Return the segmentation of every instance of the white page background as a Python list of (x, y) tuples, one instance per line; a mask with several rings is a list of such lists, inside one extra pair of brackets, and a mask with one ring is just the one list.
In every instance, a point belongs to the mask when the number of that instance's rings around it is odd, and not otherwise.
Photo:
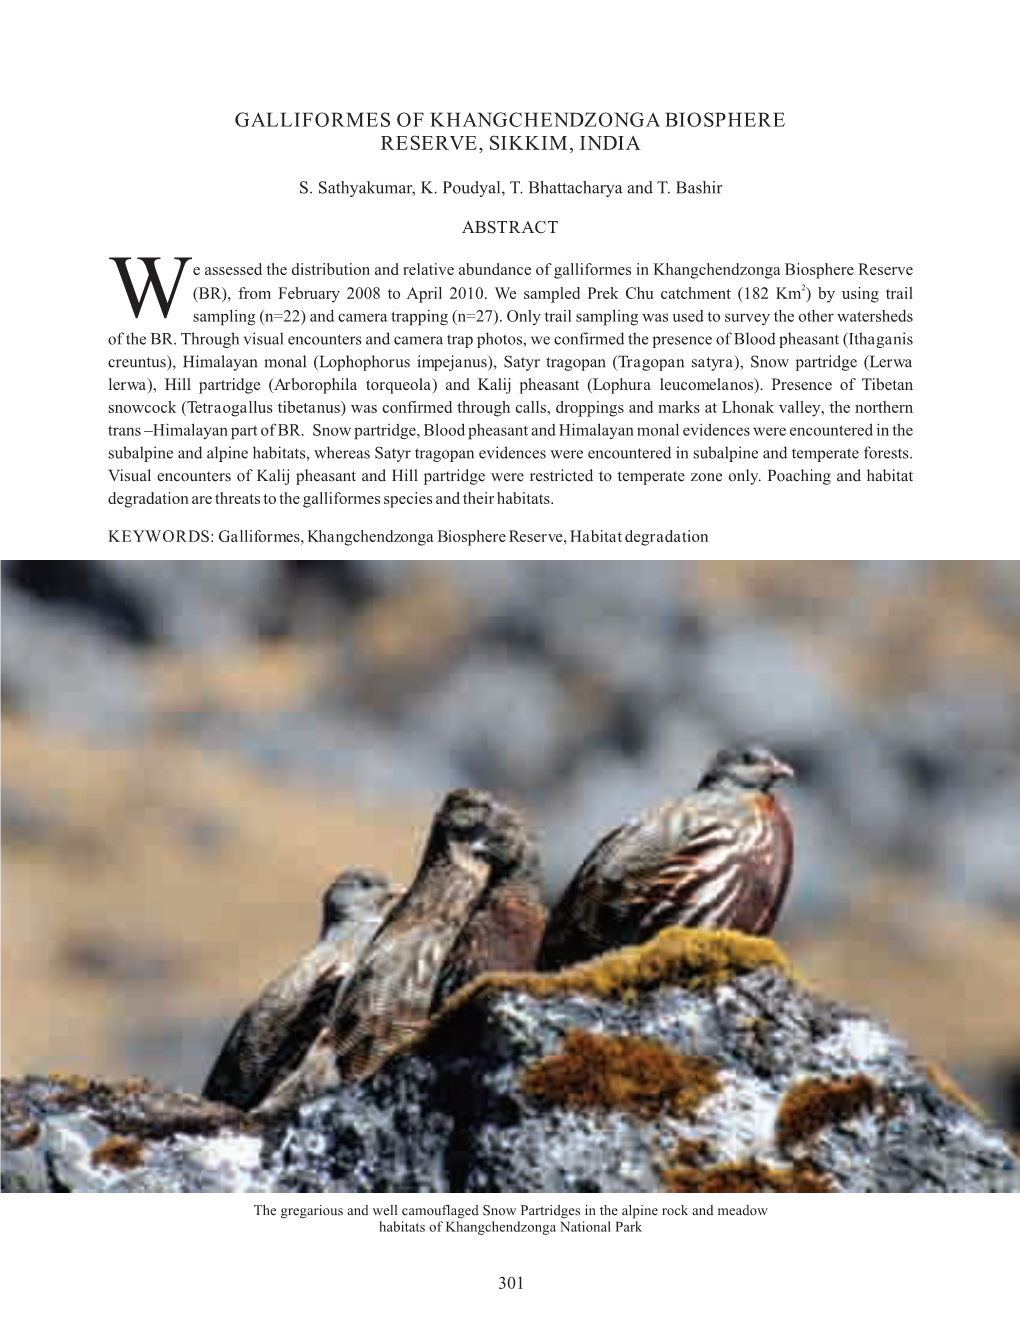
[[(1016, 557), (1015, 311), (1011, 7), (866, 3), (847, 9), (808, 4), (423, 6), (57, 5), (20, 11), (8, 24), (7, 423), (0, 515), (4, 556), (79, 559), (107, 554), (105, 335), (130, 324), (109, 256), (187, 255), (212, 265), (277, 260), (614, 262), (646, 259), (905, 263), (915, 265), (916, 437), (926, 469), (912, 490), (846, 494), (808, 487), (778, 495), (725, 490), (679, 512), (672, 496), (642, 496), (631, 520), (649, 528), (703, 523), (714, 543), (697, 557)], [(636, 1237), (382, 1237), (370, 1221), (258, 1221), (249, 1198), (3, 1199), (9, 1325), (48, 1337), (71, 1328), (98, 1336), (320, 1332), (504, 1337), (530, 1326), (543, 1336), (614, 1335), (636, 1328), (726, 1335), (956, 1333), (1008, 1326), (1006, 1252), (1015, 1246), (1013, 1203), (989, 1198), (771, 1198), (767, 1218), (655, 1224)], [(784, 131), (637, 131), (643, 152), (585, 156), (380, 154), (375, 131), (239, 131), (237, 110), (513, 109), (784, 110)], [(297, 194), (296, 181), (581, 175), (597, 180), (710, 177), (727, 183), (724, 195), (679, 202), (549, 198), (521, 210), (562, 220), (556, 239), (463, 238), (474, 201), (349, 201)], [(560, 525), (611, 526), (621, 519), (611, 501), (580, 504), (564, 493)], [(523, 1274), (526, 1289), (515, 1297), (494, 1288), (499, 1272)], [(471, 521), (493, 531), (522, 521), (493, 509)], [(255, 510), (230, 515), (231, 526), (268, 526)], [(467, 518), (431, 512), (429, 524), (464, 529)], [(205, 559), (266, 551), (211, 545)], [(155, 545), (145, 557), (188, 554)], [(485, 557), (521, 557), (496, 546)], [(121, 514), (118, 526), (152, 521)]]

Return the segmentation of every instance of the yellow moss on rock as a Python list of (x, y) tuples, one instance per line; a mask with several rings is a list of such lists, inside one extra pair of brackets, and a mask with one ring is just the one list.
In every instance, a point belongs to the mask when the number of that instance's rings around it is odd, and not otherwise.
[(574, 1028), (566, 1034), (563, 1052), (531, 1064), (524, 1073), (521, 1089), (533, 1099), (551, 1106), (581, 1109), (623, 1110), (650, 1119), (663, 1112), (690, 1118), (706, 1098), (720, 1090), (717, 1064), (708, 1058), (679, 1054), (657, 1041), (631, 1036), (606, 1036)]
[(114, 1136), (108, 1138), (94, 1149), (91, 1155), (91, 1164), (95, 1167), (106, 1164), (122, 1171), (132, 1170), (142, 1165), (145, 1159), (143, 1143), (136, 1137)]
[(662, 1170), (661, 1177), (664, 1187), (669, 1191), (679, 1193), (728, 1193), (751, 1192), (800, 1193), (824, 1193), (836, 1191), (827, 1177), (802, 1167), (783, 1169), (766, 1165), (754, 1160), (744, 1162), (723, 1164), (701, 1169), (683, 1166)]
[(730, 931), (673, 928), (664, 930), (648, 943), (613, 951), (595, 959), (554, 973), (490, 974), (479, 977), (456, 994), (435, 1017), (436, 1023), (447, 1018), (465, 1003), (482, 994), (503, 990), (522, 992), (536, 998), (576, 995), (631, 1001), (648, 992), (672, 986), (703, 992), (729, 979), (767, 967), (791, 979), (796, 979), (791, 965), (772, 940)]
[(948, 1073), (936, 1063), (925, 1063), (925, 1071), (928, 1079), (933, 1086), (954, 1102), (964, 1108), (973, 1115), (983, 1121), (988, 1121), (988, 1115), (981, 1105), (964, 1092)]
[(690, 1139), (685, 1138), (676, 1140), (667, 1157), (669, 1166), (696, 1167), (702, 1166), (710, 1159), (712, 1152), (711, 1144), (706, 1139)]
[(8, 1145), (10, 1150), (18, 1150), (33, 1144), (40, 1137), (41, 1129), (39, 1123), (33, 1120), (22, 1127), (13, 1132), (8, 1139)]
[(88, 1078), (81, 1074), (58, 1071), (51, 1071), (48, 1075), (48, 1079), (51, 1083), (62, 1086), (65, 1091), (84, 1093), (91, 1083)]
[(876, 1106), (880, 1099), (880, 1090), (871, 1079), (862, 1073), (836, 1080), (807, 1079), (791, 1087), (782, 1101), (776, 1121), (776, 1142), (784, 1149), (807, 1141), (823, 1128), (848, 1120)]

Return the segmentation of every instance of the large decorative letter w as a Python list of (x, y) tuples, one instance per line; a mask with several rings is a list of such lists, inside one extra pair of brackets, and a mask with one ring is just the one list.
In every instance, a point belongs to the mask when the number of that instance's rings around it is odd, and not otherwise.
[(151, 286), (164, 318), (168, 316), (170, 307), (174, 299), (185, 265), (192, 257), (174, 257), (180, 263), (175, 281), (168, 297), (167, 297), (155, 266), (158, 257), (138, 257), (145, 264), (147, 275), (146, 282), (139, 296), (136, 291), (127, 268), (128, 257), (110, 257), (116, 264), (135, 317), (139, 316), (142, 305)]

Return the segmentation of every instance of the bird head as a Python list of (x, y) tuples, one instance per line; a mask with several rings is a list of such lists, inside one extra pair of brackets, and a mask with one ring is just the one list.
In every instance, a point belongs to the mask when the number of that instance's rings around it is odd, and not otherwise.
[(756, 745), (724, 748), (717, 753), (699, 783), (699, 788), (711, 787), (725, 782), (739, 787), (767, 792), (782, 778), (791, 778), (795, 777), (793, 768), (764, 747)]
[(509, 884), (541, 890), (543, 883), (543, 871), (539, 846), (532, 834), (527, 831), (517, 817), (513, 816), (513, 824), (506, 835), (498, 839), (492, 862), (492, 884), (502, 887)]
[(353, 867), (341, 871), (324, 893), (322, 899), (322, 923), (320, 939), (324, 939), (347, 922), (381, 914), (387, 906), (394, 893), (392, 884), (386, 876), (372, 870)]
[(486, 862), (493, 870), (502, 870), (520, 860), (527, 838), (523, 823), (511, 808), (498, 802), (487, 793), (474, 789), (457, 789), (447, 795), (434, 821), (433, 834), (452, 849), (470, 860)]

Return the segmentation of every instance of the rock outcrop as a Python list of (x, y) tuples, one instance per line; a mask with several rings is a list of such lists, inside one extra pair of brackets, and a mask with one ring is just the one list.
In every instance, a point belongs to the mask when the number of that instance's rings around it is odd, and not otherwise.
[(1020, 1161), (1008, 1142), (944, 1076), (918, 1059), (878, 1021), (812, 995), (771, 942), (732, 934), (673, 930), (644, 947), (625, 950), (560, 974), (487, 976), (457, 994), (414, 1045), (369, 1081), (264, 1120), (137, 1081), (114, 1085), (58, 1075), (3, 1083), (3, 1188), (8, 1191), (481, 1192), (1020, 1192)]

